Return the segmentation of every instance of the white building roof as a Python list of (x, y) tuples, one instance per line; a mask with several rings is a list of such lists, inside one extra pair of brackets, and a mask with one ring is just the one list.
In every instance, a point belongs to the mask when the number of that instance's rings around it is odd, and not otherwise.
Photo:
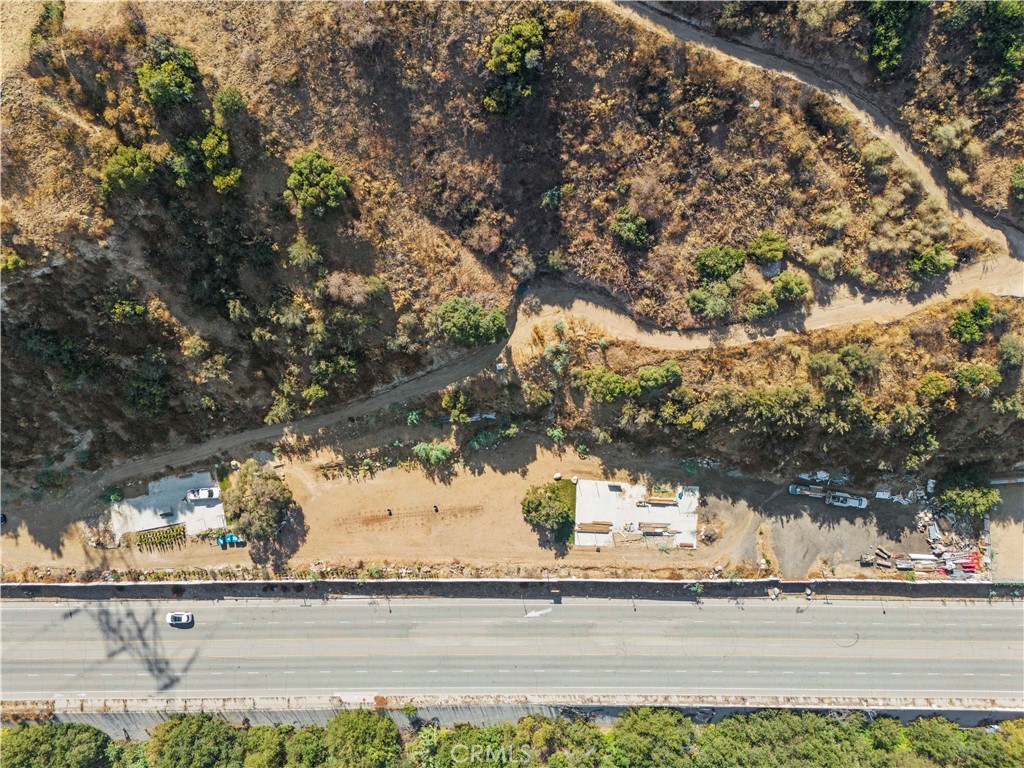
[(111, 506), (111, 523), (117, 540), (126, 532), (136, 532), (179, 524), (184, 524), (187, 535), (194, 535), (208, 529), (226, 527), (223, 505), (220, 498), (190, 502), (185, 499), (188, 489), (218, 486), (210, 472), (200, 472), (188, 475), (168, 477), (149, 483), (147, 494), (116, 503)]
[[(700, 490), (694, 486), (675, 486), (670, 493), (657, 493), (652, 497), (647, 486), (601, 480), (578, 480), (576, 487), (576, 523), (575, 542), (580, 545), (599, 546), (612, 545), (614, 533), (640, 533), (654, 524), (666, 524), (662, 538), (671, 538), (672, 546), (696, 548), (697, 538), (697, 508)], [(611, 523), (608, 533), (597, 533), (578, 530), (581, 525), (593, 524)]]

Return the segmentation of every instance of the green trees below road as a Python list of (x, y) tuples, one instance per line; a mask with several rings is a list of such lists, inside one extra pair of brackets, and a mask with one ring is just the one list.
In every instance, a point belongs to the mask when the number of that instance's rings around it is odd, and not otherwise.
[(840, 718), (809, 713), (769, 710), (728, 717), (717, 724), (698, 726), (672, 709), (643, 708), (627, 710), (608, 731), (586, 720), (527, 716), (518, 721), (479, 727), (463, 724), (453, 728), (423, 727), (411, 706), (405, 712), (417, 731), (405, 744), (390, 716), (362, 710), (341, 711), (323, 728), (311, 726), (298, 730), (291, 726), (235, 728), (206, 714), (178, 715), (156, 727), (149, 742), (117, 744), (91, 726), (52, 723), (3, 729), (1, 743), (5, 768), (321, 768), (448, 768), (461, 765), (544, 766), (556, 768), (847, 768), (1016, 768), (1024, 762), (1024, 720), (1003, 721), (998, 732), (960, 727), (941, 717), (921, 718), (905, 726), (895, 719), (850, 713)]

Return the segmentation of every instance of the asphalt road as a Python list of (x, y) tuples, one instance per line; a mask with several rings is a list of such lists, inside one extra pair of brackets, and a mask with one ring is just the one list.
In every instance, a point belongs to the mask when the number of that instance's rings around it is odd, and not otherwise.
[[(351, 599), (320, 602), (262, 600), (196, 603), (116, 602), (60, 604), (5, 602), (2, 607), (2, 699), (281, 695), (420, 694), (638, 694), (992, 697), (1024, 705), (1024, 606), (1010, 604), (799, 600), (686, 602), (575, 600), (560, 604), (514, 601), (413, 599), (372, 601)], [(192, 611), (197, 619), (192, 629), (172, 629), (163, 620), (171, 609)]]

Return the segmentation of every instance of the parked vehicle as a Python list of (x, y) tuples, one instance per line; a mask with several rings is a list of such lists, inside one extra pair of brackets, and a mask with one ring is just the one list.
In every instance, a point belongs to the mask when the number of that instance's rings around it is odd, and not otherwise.
[(793, 484), (788, 487), (788, 491), (791, 495), (804, 496), (815, 498), (824, 498), (826, 494), (825, 489), (820, 486), (805, 486)]
[(186, 499), (189, 501), (196, 501), (214, 499), (219, 498), (220, 493), (219, 488), (214, 487), (210, 488), (200, 488), (187, 490)]
[(166, 621), (171, 627), (182, 628), (189, 627), (194, 624), (194, 617), (192, 613), (186, 612), (171, 612), (166, 615)]
[(829, 492), (825, 498), (825, 503), (834, 506), (848, 508), (867, 508), (868, 502), (866, 498), (839, 492)]

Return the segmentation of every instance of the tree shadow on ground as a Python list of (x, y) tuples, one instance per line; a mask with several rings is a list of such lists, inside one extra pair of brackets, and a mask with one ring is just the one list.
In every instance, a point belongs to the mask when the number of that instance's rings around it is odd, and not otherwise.
[(290, 560), (306, 540), (309, 530), (304, 518), (304, 513), (300, 507), (294, 506), (286, 514), (275, 537), (269, 540), (250, 542), (250, 557), (255, 564), (268, 567), (276, 572), (285, 570)]
[(535, 524), (531, 525), (538, 538), (539, 547), (552, 551), (556, 558), (564, 558), (570, 552), (569, 542), (573, 534), (573, 523), (569, 522), (554, 530)]

